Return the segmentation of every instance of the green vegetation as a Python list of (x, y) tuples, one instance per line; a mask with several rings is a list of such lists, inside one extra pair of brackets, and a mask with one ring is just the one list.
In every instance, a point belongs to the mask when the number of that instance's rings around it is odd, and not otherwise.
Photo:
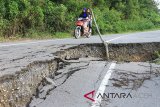
[(160, 51), (156, 51), (154, 54), (154, 55), (157, 59), (156, 58), (153, 62), (157, 64), (160, 64)]
[(156, 57), (160, 58), (160, 51), (156, 51), (155, 54)]
[[(155, 0), (0, 0), (0, 40), (7, 38), (54, 38), (70, 37), (72, 33), (75, 26), (75, 21), (78, 17), (81, 12), (83, 7), (88, 7), (92, 8), (95, 14), (98, 23), (100, 27), (100, 31), (103, 33), (115, 33), (133, 31), (139, 31), (149, 29), (160, 28), (160, 15), (156, 6)], [(94, 28), (94, 34), (96, 32)]]

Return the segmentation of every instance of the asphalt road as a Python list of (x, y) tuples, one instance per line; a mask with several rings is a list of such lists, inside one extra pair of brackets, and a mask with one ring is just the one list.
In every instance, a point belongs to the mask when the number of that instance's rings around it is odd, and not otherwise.
[[(160, 77), (155, 75), (155, 72), (159, 72), (160, 70), (160, 66), (154, 65), (155, 64), (143, 63), (116, 63), (116, 65), (113, 69), (113, 72), (108, 78), (104, 76), (108, 76), (110, 71), (108, 71), (110, 67), (113, 62), (96, 61), (92, 61), (86, 60), (82, 59), (84, 60), (80, 60), (80, 63), (74, 63), (64, 69), (63, 68), (63, 73), (58, 77), (56, 77), (61, 79), (54, 81), (57, 86), (59, 86), (57, 88), (49, 92), (49, 94), (45, 96), (45, 91), (42, 93), (40, 93), (38, 98), (33, 97), (33, 99), (29, 107), (86, 107), (140, 107), (159, 107), (160, 103), (159, 101), (160, 99), (160, 91), (159, 93), (160, 85)], [(91, 93), (87, 96), (95, 100), (94, 102), (91, 100), (84, 97), (84, 95), (95, 90), (94, 94), (93, 92), (94, 97), (93, 98)], [(68, 74), (73, 71), (77, 71), (71, 75), (66, 80), (64, 79), (68, 76), (65, 74)], [(150, 70), (150, 66), (152, 66), (152, 73), (151, 76), (149, 72)], [(127, 94), (124, 98), (119, 94)], [(98, 95), (104, 95), (104, 97), (105, 98), (103, 98), (99, 96), (98, 98)], [(110, 93), (109, 98), (105, 96), (105, 95), (109, 95)], [(50, 85), (46, 86), (44, 87), (50, 87), (48, 86)], [(113, 97), (112, 95), (113, 92)]]
[[(160, 35), (160, 30), (158, 30), (156, 31), (139, 32), (135, 33), (117, 34), (111, 34), (103, 36), (103, 38), (105, 41), (109, 41), (111, 43), (134, 43), (151, 42), (160, 42), (160, 38), (159, 33)], [(17, 46), (22, 46), (29, 45), (27, 46), (38, 45), (53, 45), (70, 44), (75, 44), (92, 43), (101, 43), (101, 41), (99, 37), (97, 36), (92, 36), (92, 37), (88, 39), (89, 38), (84, 38), (76, 39), (72, 38), (62, 39), (50, 40), (34, 41), (21, 42), (11, 43), (0, 43), (0, 47), (4, 47)]]
[[(51, 40), (33, 41), (14, 42), (10, 43), (0, 43), (0, 64), (1, 68), (0, 69), (1, 73), (0, 76), (2, 76), (8, 74), (13, 74), (17, 71), (19, 71), (30, 63), (34, 61), (41, 60), (53, 59), (54, 57), (53, 53), (60, 50), (61, 49), (65, 49), (79, 44), (92, 43), (101, 43), (101, 41), (99, 37), (97, 36), (93, 36), (90, 38), (84, 38), (76, 39), (72, 38), (62, 39)], [(152, 42), (160, 42), (160, 35), (159, 37), (160, 32), (159, 30), (157, 31), (152, 31), (136, 33), (122, 34), (116, 34), (103, 36), (103, 39), (108, 42), (113, 43), (133, 43)]]
[[(132, 62), (130, 63), (122, 63), (114, 62), (98, 61), (91, 58), (89, 59), (83, 59), (75, 60), (79, 63), (74, 63), (61, 70), (62, 73), (54, 83), (58, 86), (56, 88), (48, 93), (50, 94), (46, 96), (45, 91), (39, 95), (39, 98), (33, 98), (30, 105), (32, 107), (93, 107), (129, 107), (127, 106), (135, 107), (133, 106), (142, 107), (160, 107), (160, 91), (160, 77), (158, 76), (160, 71), (160, 66), (153, 64), (141, 62), (137, 63)], [(33, 41), (18, 42), (6, 43), (0, 43), (0, 76), (3, 76), (7, 74), (13, 74), (18, 71), (26, 67), (30, 63), (34, 61), (41, 60), (46, 60), (53, 59), (55, 56), (51, 54), (61, 49), (65, 49), (69, 47), (75, 46), (79, 44), (92, 43), (101, 43), (101, 42), (98, 36), (93, 36), (90, 38), (84, 38), (76, 39), (72, 38), (51, 40)], [(106, 42), (115, 43), (131, 43), (154, 42), (160, 42), (160, 30), (156, 31), (150, 31), (137, 33), (121, 34), (115, 34), (102, 37)], [(93, 92), (88, 95), (88, 99), (84, 97), (84, 94), (88, 93)], [(110, 95), (108, 99), (107, 97), (103, 94)], [(48, 84), (47, 89), (51, 88)], [(128, 94), (128, 97), (124, 98), (124, 93), (126, 97)], [(99, 95), (104, 95), (103, 98)], [(94, 94), (94, 96), (91, 95)], [(122, 96), (119, 95), (122, 94)]]

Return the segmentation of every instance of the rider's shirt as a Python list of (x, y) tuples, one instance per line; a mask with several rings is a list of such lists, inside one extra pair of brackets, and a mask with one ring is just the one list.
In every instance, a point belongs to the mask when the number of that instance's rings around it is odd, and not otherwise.
[(83, 12), (79, 17), (83, 18), (87, 18), (88, 16), (89, 15), (85, 12)]

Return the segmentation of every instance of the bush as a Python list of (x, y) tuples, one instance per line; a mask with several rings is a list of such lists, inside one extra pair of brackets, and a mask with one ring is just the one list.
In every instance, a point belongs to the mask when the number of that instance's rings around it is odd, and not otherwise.
[(65, 24), (66, 16), (67, 8), (63, 5), (62, 4), (57, 6), (51, 2), (49, 2), (47, 6), (46, 8), (45, 6), (45, 12), (44, 10), (45, 17), (45, 21), (46, 27), (50, 30), (48, 31), (54, 32), (61, 31), (65, 30), (66, 27), (65, 26), (66, 22)]
[[(103, 0), (99, 0), (98, 2), (95, 0), (89, 1), (91, 0), (78, 0), (80, 1), (74, 0), (0, 0), (0, 35), (7, 37), (19, 35), (22, 37), (27, 37), (29, 33), (38, 32), (48, 32), (48, 34), (52, 34), (56, 35), (56, 32), (68, 32), (72, 32), (75, 27), (75, 22), (78, 17), (82, 11), (82, 8), (87, 7), (85, 8), (91, 7), (93, 8), (98, 25), (102, 34), (110, 32), (119, 33), (117, 32), (133, 31), (149, 29), (154, 28), (160, 26), (160, 16), (153, 0), (137, 0), (135, 1), (131, 0), (125, 1), (127, 0), (111, 0), (107, 1)], [(97, 32), (94, 23), (93, 26), (93, 31), (94, 35)], [(57, 34), (62, 35), (61, 33)]]

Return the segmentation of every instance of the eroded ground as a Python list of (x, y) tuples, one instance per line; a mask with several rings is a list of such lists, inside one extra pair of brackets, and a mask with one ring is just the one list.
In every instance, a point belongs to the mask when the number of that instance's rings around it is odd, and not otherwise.
[[(87, 107), (92, 105), (92, 103), (83, 97), (84, 94), (93, 90), (97, 90), (112, 61), (106, 61), (106, 57), (105, 48), (103, 44), (93, 44), (71, 45), (52, 45), (48, 44), (43, 46), (39, 45), (27, 46), (10, 48), (1, 47), (0, 66), (1, 64), (0, 93), (0, 107), (20, 107), (29, 106), (43, 107), (50, 106), (54, 105), (54, 107)], [(159, 77), (159, 66), (147, 61), (151, 61), (155, 59), (153, 53), (158, 50), (160, 50), (160, 43), (157, 42), (153, 43), (129, 44), (110, 44), (109, 49), (110, 59), (118, 61), (115, 69), (110, 80), (110, 85), (105, 87), (114, 88), (119, 91), (125, 88), (124, 92), (129, 91), (141, 89), (141, 88), (145, 82)], [(108, 101), (102, 103), (102, 106), (107, 106), (103, 104), (111, 104), (111, 107), (115, 103), (108, 103), (114, 99), (106, 100)], [(155, 91), (160, 87), (153, 89), (150, 84), (148, 87)], [(140, 63), (132, 63), (132, 61), (137, 62), (142, 62)], [(117, 107), (119, 107), (119, 103), (117, 103)], [(111, 89), (112, 91), (115, 89)]]

